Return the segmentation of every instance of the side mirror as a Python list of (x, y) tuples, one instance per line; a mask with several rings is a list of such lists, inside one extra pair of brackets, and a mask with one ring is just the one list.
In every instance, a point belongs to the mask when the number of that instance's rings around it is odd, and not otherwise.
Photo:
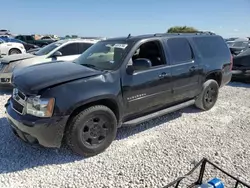
[(62, 56), (62, 53), (60, 51), (57, 51), (51, 56), (54, 57)]
[(151, 61), (149, 59), (143, 58), (139, 58), (133, 61), (133, 65), (129, 65), (127, 68), (127, 73), (129, 74), (133, 74), (134, 71), (143, 70), (149, 69), (152, 65)]

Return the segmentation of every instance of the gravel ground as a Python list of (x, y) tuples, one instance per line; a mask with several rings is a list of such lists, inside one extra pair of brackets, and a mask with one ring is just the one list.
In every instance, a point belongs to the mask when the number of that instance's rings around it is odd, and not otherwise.
[(119, 129), (117, 138), (109, 148), (103, 153), (97, 156), (86, 159), (81, 158), (73, 154), (65, 148), (58, 150), (39, 147), (33, 147), (22, 142), (13, 135), (5, 118), (3, 106), (9, 95), (0, 95), (0, 102), (2, 106), (0, 110), (0, 188), (23, 187), (130, 187), (161, 187), (187, 172), (200, 160), (204, 157), (206, 157), (217, 164), (224, 169), (246, 182), (250, 182), (250, 85), (233, 83), (221, 89), (218, 102), (214, 108), (207, 112), (202, 112), (193, 107), (188, 108), (145, 123), (132, 128), (133, 127)]

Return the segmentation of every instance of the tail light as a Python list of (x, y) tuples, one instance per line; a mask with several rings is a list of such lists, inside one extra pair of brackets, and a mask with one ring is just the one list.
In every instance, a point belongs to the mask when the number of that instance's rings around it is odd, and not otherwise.
[(233, 56), (231, 54), (230, 61), (230, 72), (232, 70), (233, 66)]

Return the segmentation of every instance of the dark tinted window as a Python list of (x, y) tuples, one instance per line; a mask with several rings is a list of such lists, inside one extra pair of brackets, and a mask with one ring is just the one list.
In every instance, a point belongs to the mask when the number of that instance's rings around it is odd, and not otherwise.
[(187, 39), (183, 38), (171, 38), (173, 39), (168, 39), (167, 43), (168, 43), (169, 50), (172, 58), (172, 60), (171, 64), (178, 64), (190, 61), (191, 59), (192, 61), (192, 52), (191, 48)]
[(23, 40), (21, 41), (25, 40), (23, 36), (17, 36), (16, 39)]
[(34, 40), (32, 39), (34, 38), (30, 36), (26, 36), (26, 39), (30, 41)]
[(93, 45), (94, 44), (88, 43), (79, 43), (79, 52), (80, 54), (87, 50), (87, 49)]
[(59, 50), (62, 54), (62, 56), (75, 55), (79, 54), (78, 49), (78, 43), (70, 43), (72, 44), (67, 44), (67, 45), (59, 49)]
[(214, 37), (199, 37), (193, 38), (194, 41), (197, 46), (198, 49), (203, 57), (207, 58), (211, 58), (215, 56), (224, 56), (224, 55), (228, 56), (230, 52), (229, 51), (228, 47), (222, 38), (216, 36)]

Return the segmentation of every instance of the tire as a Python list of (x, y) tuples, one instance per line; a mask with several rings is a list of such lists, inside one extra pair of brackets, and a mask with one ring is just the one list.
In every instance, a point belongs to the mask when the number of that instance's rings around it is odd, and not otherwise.
[(12, 49), (9, 51), (9, 55), (18, 54), (20, 54), (22, 52), (18, 49)]
[(218, 83), (214, 80), (210, 79), (211, 80), (207, 80), (203, 85), (203, 87), (202, 91), (197, 98), (195, 102), (196, 107), (206, 111), (211, 109), (215, 104), (218, 98), (219, 91), (219, 87)]
[(76, 153), (82, 156), (87, 157), (93, 156), (98, 154), (102, 152), (108, 148), (111, 144), (114, 139), (115, 139), (117, 130), (117, 120), (115, 115), (112, 110), (105, 106), (101, 105), (97, 105), (88, 108), (84, 110), (75, 116), (70, 123), (66, 131), (66, 142), (69, 147)]

